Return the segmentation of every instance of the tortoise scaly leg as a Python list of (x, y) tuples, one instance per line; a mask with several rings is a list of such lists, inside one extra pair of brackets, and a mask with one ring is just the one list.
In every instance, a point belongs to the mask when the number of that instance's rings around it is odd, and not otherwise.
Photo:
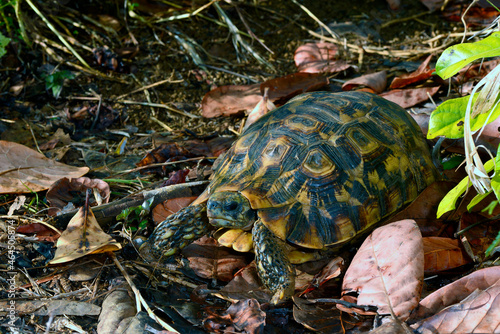
[(182, 209), (176, 213), (170, 216), (156, 227), (149, 239), (141, 246), (139, 252), (147, 260), (158, 260), (163, 257), (171, 256), (195, 240), (204, 235), (209, 231), (208, 219), (206, 217), (206, 204), (193, 205)]
[(277, 304), (287, 299), (293, 295), (295, 288), (295, 270), (288, 258), (284, 242), (276, 236), (258, 219), (255, 223), (252, 231), (254, 244), (255, 259), (259, 276), (264, 284), (273, 294), (271, 301), (272, 304)]

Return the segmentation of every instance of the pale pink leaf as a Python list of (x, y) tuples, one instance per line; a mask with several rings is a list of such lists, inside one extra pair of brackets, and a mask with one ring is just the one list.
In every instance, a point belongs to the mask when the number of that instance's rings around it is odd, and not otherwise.
[(365, 241), (359, 249), (345, 275), (342, 290), (343, 299), (349, 295), (357, 294), (357, 305), (372, 305), (378, 307), (378, 314), (390, 314), (392, 309), (395, 315), (403, 320), (408, 318), (411, 311), (417, 307), (423, 283), (424, 267), (423, 248), (421, 234), (417, 225), (414, 220), (404, 220), (377, 228)]

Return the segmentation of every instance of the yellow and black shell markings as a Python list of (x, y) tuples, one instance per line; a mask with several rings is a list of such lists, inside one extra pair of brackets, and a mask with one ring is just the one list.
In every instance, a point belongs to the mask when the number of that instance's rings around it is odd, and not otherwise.
[(279, 238), (304, 247), (318, 249), (345, 241), (399, 209), (412, 200), (437, 177), (427, 145), (418, 126), (405, 110), (393, 103), (375, 95), (358, 92), (329, 93), (324, 91), (300, 95), (281, 107), (269, 113), (250, 126), (225, 155), (215, 169), (211, 184), (195, 203), (203, 203), (216, 191), (238, 191), (246, 197), (265, 225)]

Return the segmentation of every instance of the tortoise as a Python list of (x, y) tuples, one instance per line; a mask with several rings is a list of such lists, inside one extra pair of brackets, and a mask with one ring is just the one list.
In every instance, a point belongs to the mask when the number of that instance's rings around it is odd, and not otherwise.
[(398, 105), (372, 94), (359, 92), (312, 92), (297, 96), (284, 105), (266, 114), (248, 128), (233, 144), (223, 157), (216, 161), (210, 184), (194, 203), (172, 215), (158, 225), (148, 240), (141, 246), (140, 253), (148, 260), (172, 255), (180, 249), (208, 232), (212, 227), (251, 230), (258, 274), (264, 284), (274, 294), (270, 302), (277, 304), (293, 295), (295, 270), (288, 257), (286, 244), (309, 249), (323, 250), (342, 244), (386, 218), (416, 198), (419, 193), (436, 179), (438, 174), (421, 131), (410, 115)]

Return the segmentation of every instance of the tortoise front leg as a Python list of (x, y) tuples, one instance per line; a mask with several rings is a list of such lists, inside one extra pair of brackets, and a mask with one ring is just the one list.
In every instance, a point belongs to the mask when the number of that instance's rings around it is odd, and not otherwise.
[(141, 246), (139, 252), (147, 260), (158, 260), (163, 257), (171, 256), (195, 240), (204, 235), (209, 231), (209, 226), (206, 211), (206, 203), (193, 205), (187, 207), (170, 216), (156, 227), (149, 239)]
[(271, 301), (272, 304), (277, 304), (287, 299), (293, 295), (295, 288), (295, 270), (288, 258), (284, 242), (276, 236), (258, 219), (255, 223), (252, 231), (254, 244), (255, 259), (259, 276), (264, 284), (273, 294)]

